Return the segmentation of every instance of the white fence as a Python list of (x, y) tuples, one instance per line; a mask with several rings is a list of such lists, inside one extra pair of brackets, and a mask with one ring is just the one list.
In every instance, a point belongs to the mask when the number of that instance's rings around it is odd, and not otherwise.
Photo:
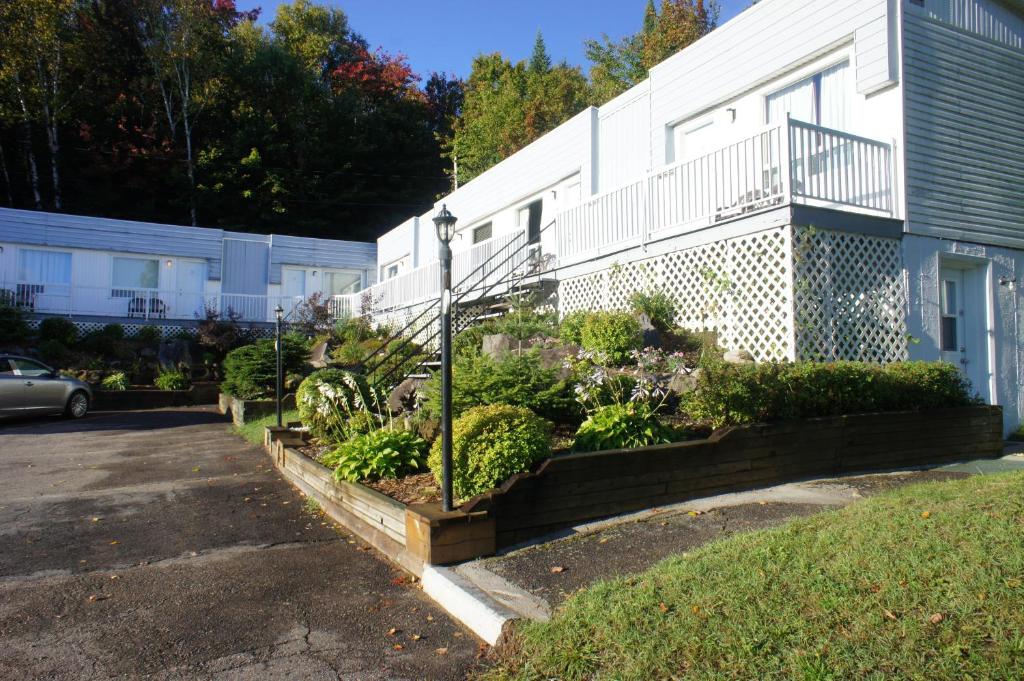
[(569, 264), (666, 236), (666, 232), (683, 233), (791, 201), (827, 206), (841, 206), (885, 214), (892, 213), (892, 156), (891, 145), (792, 120), (784, 125), (774, 126), (705, 155), (662, 168), (634, 182), (596, 196), (557, 215), (557, 254), (560, 264)]

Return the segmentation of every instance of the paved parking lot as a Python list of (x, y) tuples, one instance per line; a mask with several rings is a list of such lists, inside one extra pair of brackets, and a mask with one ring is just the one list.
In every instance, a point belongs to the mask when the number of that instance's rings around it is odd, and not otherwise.
[(275, 474), (266, 456), (231, 433), (225, 420), (209, 408), (95, 414), (79, 422), (50, 419), (0, 423), (0, 679), (93, 679), (149, 677), (167, 679), (461, 679), (474, 664), (479, 643), (438, 609), (402, 573), (304, 507), (302, 497)]

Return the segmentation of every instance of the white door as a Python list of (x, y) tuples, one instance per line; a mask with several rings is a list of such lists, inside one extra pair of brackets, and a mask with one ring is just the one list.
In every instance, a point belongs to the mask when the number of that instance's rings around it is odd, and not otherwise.
[(290, 268), (282, 268), (282, 307), (285, 311), (285, 315), (291, 314), (295, 307), (306, 299), (306, 271), (302, 269)]
[(973, 389), (987, 402), (991, 402), (992, 361), (988, 345), (989, 303), (986, 293), (987, 269), (981, 266), (958, 267), (947, 263), (939, 269), (939, 346), (941, 359), (959, 366), (970, 381)]
[(203, 318), (205, 314), (205, 299), (206, 265), (205, 261), (195, 260), (184, 260), (178, 259), (177, 264), (175, 303), (170, 315), (178, 319), (193, 318)]

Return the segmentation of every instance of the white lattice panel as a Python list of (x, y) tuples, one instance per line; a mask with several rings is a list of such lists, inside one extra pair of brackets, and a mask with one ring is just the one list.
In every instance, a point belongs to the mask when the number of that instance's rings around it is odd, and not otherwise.
[(636, 291), (667, 291), (679, 306), (677, 324), (693, 329), (718, 331), (720, 344), (729, 349), (746, 350), (759, 360), (792, 358), (794, 351), (791, 250), (788, 228), (779, 228), (707, 244), (621, 265), (561, 282), (558, 289), (559, 310), (562, 315), (581, 309), (596, 310), (628, 309), (630, 296)]
[(899, 240), (797, 227), (794, 250), (796, 278), (795, 293), (798, 356), (803, 359), (823, 360), (856, 360), (880, 362), (900, 361), (907, 359), (907, 336), (905, 322), (906, 296)]

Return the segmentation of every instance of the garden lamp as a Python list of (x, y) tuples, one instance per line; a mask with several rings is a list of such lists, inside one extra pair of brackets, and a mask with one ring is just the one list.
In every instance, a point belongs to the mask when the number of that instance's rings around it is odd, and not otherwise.
[(282, 390), (283, 386), (282, 365), (282, 338), (281, 329), (284, 310), (279, 302), (274, 309), (276, 321), (275, 331), (276, 339), (275, 345), (276, 355), (276, 421), (278, 429), (282, 427)]
[(457, 218), (443, 204), (441, 211), (433, 218), (439, 241), (439, 257), (441, 268), (441, 322), (440, 357), (442, 380), (441, 436), (442, 440), (442, 495), (443, 511), (448, 512), (453, 510), (452, 486), (452, 373), (451, 342), (452, 338), (451, 283), (451, 273), (452, 255), (450, 243), (454, 235)]

